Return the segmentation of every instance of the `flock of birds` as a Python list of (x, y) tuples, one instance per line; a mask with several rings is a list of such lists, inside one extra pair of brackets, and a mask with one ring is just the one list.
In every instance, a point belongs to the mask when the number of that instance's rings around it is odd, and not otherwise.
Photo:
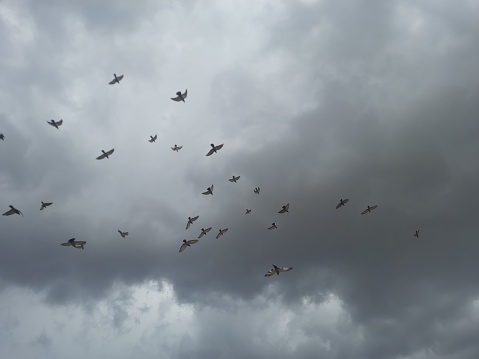
[[(201, 231), (197, 239), (188, 240), (184, 239), (180, 247), (179, 252), (181, 253), (187, 248), (196, 243), (203, 237), (207, 235), (212, 230), (212, 226), (207, 228), (201, 228)], [(283, 272), (291, 271), (293, 267), (281, 267), (273, 264), (273, 268), (266, 272), (265, 277), (269, 277), (275, 274), (278, 275)], [(69, 246), (83, 250), (87, 241), (78, 241), (73, 237), (66, 242), (60, 244), (63, 246)], [(24, 216), (22, 212), (10, 204), (9, 208), (2, 216), (9, 216), (15, 214)], [(176, 97), (170, 99), (177, 102), (184, 102), (187, 97), (187, 89), (182, 94), (181, 91), (176, 92)], [(206, 156), (210, 156), (216, 153), (223, 148), (224, 144), (217, 145), (211, 144), (211, 149), (207, 152)], [(108, 151), (101, 150), (102, 154), (95, 158), (98, 160), (107, 159), (114, 153), (114, 148)], [(114, 79), (109, 82), (110, 85), (119, 84), (125, 75), (118, 76), (114, 73)], [(199, 217), (199, 215), (192, 217), (188, 217), (186, 229), (189, 229)], [(63, 124), (63, 120), (56, 121), (52, 120), (46, 122), (57, 129)], [(367, 214), (376, 209), (378, 205), (369, 206), (361, 212), (361, 216)], [(213, 195), (214, 185), (213, 184), (201, 193), (204, 195)], [(289, 212), (289, 202), (278, 211), (279, 215)], [(336, 209), (346, 205), (350, 199), (341, 199), (337, 205)], [(220, 229), (215, 239), (218, 239), (228, 231), (228, 228)], [(53, 204), (53, 202), (45, 202), (41, 201), (41, 210), (45, 209)], [(241, 178), (233, 175), (228, 181), (235, 183)], [(184, 147), (175, 145), (170, 148), (174, 151), (178, 152)], [(125, 238), (130, 233), (118, 230), (121, 237)], [(275, 221), (267, 230), (273, 230), (278, 228)], [(156, 134), (150, 137), (149, 142), (154, 143), (157, 138)], [(260, 187), (256, 187), (253, 191), (256, 195), (260, 193)], [(419, 230), (416, 230), (413, 236), (419, 239)], [(0, 140), (4, 141), (5, 137), (3, 133), (0, 133)], [(245, 215), (251, 213), (252, 209), (246, 209)]]

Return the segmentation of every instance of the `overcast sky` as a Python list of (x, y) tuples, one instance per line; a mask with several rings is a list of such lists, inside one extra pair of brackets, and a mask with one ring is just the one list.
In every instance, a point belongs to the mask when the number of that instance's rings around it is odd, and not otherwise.
[[(0, 217), (0, 358), (109, 358), (122, 359), (179, 358), (472, 359), (479, 358), (479, 225), (477, 205), (479, 198), (479, 1), (255, 0), (182, 1), (130, 0), (5, 0), (0, 2), (0, 128), (6, 139), (0, 142), (0, 213), (14, 206), (25, 214)], [(182, 239), (196, 239), (203, 228), (212, 226), (211, 232), (180, 254)], [(295, 268), (290, 272), (264, 277), (273, 264)], [(87, 242), (84, 250), (59, 245), (73, 237)], [(218, 153), (206, 158), (211, 143), (225, 145)], [(169, 99), (187, 88), (186, 103)], [(98, 161), (94, 158), (114, 147), (111, 158)], [(125, 75), (120, 84), (109, 85), (114, 73)], [(64, 121), (58, 130), (46, 123), (51, 119)], [(343, 208), (334, 209), (341, 198), (351, 199)], [(200, 218), (185, 231), (188, 216)], [(222, 238), (214, 239), (220, 228), (230, 228)], [(366, 215), (359, 214), (369, 205), (379, 207)], [(213, 183), (214, 196), (201, 195)], [(41, 201), (54, 203), (40, 212)], [(288, 202), (290, 213), (277, 213)], [(227, 181), (232, 175), (241, 176), (237, 183)], [(170, 149), (176, 144), (184, 147), (177, 153)], [(117, 230), (130, 232), (124, 239)], [(266, 229), (275, 221), (277, 230)], [(156, 143), (147, 142), (156, 133)]]

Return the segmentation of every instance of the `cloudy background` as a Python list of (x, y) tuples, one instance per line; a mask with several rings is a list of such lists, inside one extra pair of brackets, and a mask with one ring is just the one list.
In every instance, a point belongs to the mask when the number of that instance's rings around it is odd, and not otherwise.
[[(479, 3), (473, 0), (373, 1), (334, 0), (304, 1), (117, 1), (8, 0), (0, 2), (0, 130), (6, 137), (0, 144), (0, 212), (7, 211), (11, 203), (26, 216), (0, 217), (0, 356), (7, 358), (240, 358), (475, 359), (479, 357), (479, 248), (478, 193), (479, 163)], [(201, 227), (214, 227), (210, 234), (180, 254), (181, 240), (197, 238)], [(88, 242), (84, 251), (59, 246), (71, 237)], [(272, 264), (295, 267), (291, 272), (264, 278)], [(188, 89), (186, 104), (169, 100), (177, 91)], [(206, 158), (211, 143), (224, 143), (223, 150)], [(99, 153), (116, 148), (110, 160), (95, 161)], [(126, 75), (120, 85), (107, 85), (114, 73)], [(59, 131), (47, 124), (46, 120), (65, 120)], [(378, 204), (377, 210), (364, 216), (359, 215), (366, 206)], [(219, 241), (214, 238), (220, 227), (230, 229)], [(55, 204), (40, 213), (40, 201), (51, 201)], [(186, 231), (187, 216), (201, 217)], [(334, 209), (340, 198), (351, 199), (345, 207)], [(214, 196), (200, 194), (214, 183)], [(290, 214), (276, 213), (289, 201)], [(233, 174), (242, 176), (236, 185), (227, 181)], [(184, 145), (179, 154), (170, 150), (173, 144)], [(159, 135), (156, 144), (146, 142), (154, 133)], [(123, 240), (117, 229), (131, 233)], [(276, 220), (278, 230), (266, 230)], [(412, 237), (419, 228), (420, 239)]]

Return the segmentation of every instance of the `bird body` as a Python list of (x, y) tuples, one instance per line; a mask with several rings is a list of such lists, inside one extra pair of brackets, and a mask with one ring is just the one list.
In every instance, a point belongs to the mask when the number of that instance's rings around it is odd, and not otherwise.
[(124, 75), (116, 76), (118, 75), (114, 74), (114, 79), (108, 83), (111, 85), (115, 85), (113, 84), (117, 83), (119, 84), (122, 79), (123, 79)]
[(215, 146), (214, 144), (210, 144), (211, 148), (212, 147), (208, 153), (207, 152), (206, 156), (210, 156), (214, 153), (218, 153), (216, 152), (222, 148), (224, 144), (222, 144)]
[(47, 203), (46, 203), (42, 201), (41, 202), (42, 204), (40, 210), (42, 210), (53, 204), (53, 202)]
[(182, 95), (181, 91), (176, 92), (177, 97), (173, 98), (170, 98), (173, 100), (177, 102), (181, 101), (185, 102), (185, 98), (187, 97), (187, 88), (183, 94)]
[(62, 119), (56, 122), (52, 119), (49, 121), (46, 122), (57, 129), (59, 129), (59, 126), (61, 126), (63, 122), (63, 120)]
[(419, 230), (416, 230), (414, 234), (414, 237), (419, 238)]
[(114, 151), (114, 149), (109, 150), (111, 151), (105, 152), (106, 151), (102, 150), (102, 155), (99, 156), (95, 159), (100, 160), (105, 158), (109, 159), (109, 157)]

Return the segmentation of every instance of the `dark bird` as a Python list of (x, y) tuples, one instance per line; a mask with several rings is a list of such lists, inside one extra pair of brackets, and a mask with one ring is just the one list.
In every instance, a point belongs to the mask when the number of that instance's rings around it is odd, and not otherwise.
[(271, 276), (275, 274), (279, 275), (282, 272), (287, 272), (292, 270), (294, 268), (290, 267), (279, 267), (273, 264), (273, 268), (268, 271), (265, 275), (265, 277), (267, 277)]
[(182, 95), (181, 91), (176, 92), (177, 97), (173, 98), (170, 98), (173, 100), (178, 102), (181, 101), (185, 102), (185, 98), (187, 97), (187, 90), (185, 90), (185, 91)]
[(270, 227), (268, 227), (268, 231), (269, 230), (277, 229), (277, 226), (275, 222), (274, 221)]
[(414, 234), (414, 237), (419, 238), (419, 230), (416, 230)]
[(72, 246), (72, 247), (80, 249), (80, 248), (83, 250), (86, 243), (86, 241), (75, 241), (75, 238), (72, 238), (67, 242), (60, 244), (63, 246)]
[(246, 209), (245, 215), (249, 214), (250, 212), (251, 214), (252, 209)]
[(127, 238), (125, 237), (129, 235), (129, 232), (123, 232), (120, 230), (117, 231), (120, 233), (120, 234), (122, 238)]
[(174, 147), (171, 147), (172, 150), (178, 152), (180, 151), (178, 150), (181, 150), (183, 146), (177, 146), (175, 143)]
[(211, 186), (207, 188), (207, 191), (201, 193), (204, 195), (213, 195), (213, 183)]
[(115, 85), (113, 84), (117, 83), (119, 84), (122, 79), (123, 79), (124, 75), (116, 76), (118, 75), (114, 74), (114, 79), (108, 83), (111, 85)]
[(193, 223), (195, 221), (200, 217), (198, 215), (194, 217), (188, 217), (188, 221), (186, 227), (187, 230)]
[(186, 248), (191, 246), (191, 244), (194, 244), (198, 242), (198, 240), (197, 239), (189, 240), (184, 239), (183, 242), (183, 243), (180, 248), (179, 251), (180, 252), (184, 251)]
[(336, 209), (337, 209), (343, 206), (350, 201), (348, 200), (350, 199), (340, 199), (340, 201), (336, 207)]
[(106, 151), (102, 150), (102, 155), (99, 156), (95, 159), (100, 160), (105, 158), (109, 159), (109, 157), (114, 151), (114, 149), (109, 150), (111, 151), (105, 152)]
[(218, 238), (221, 237), (224, 233), (228, 231), (228, 228), (224, 228), (226, 229), (220, 229), (218, 235), (217, 233), (216, 239), (220, 239)]
[(211, 227), (204, 229), (205, 228), (201, 228), (201, 232), (199, 236), (198, 235), (198, 239), (203, 237), (205, 235), (210, 231), (211, 231), (212, 227)]
[(282, 213), (289, 212), (289, 203), (285, 204), (287, 205), (282, 206), (282, 209), (277, 213)]
[(378, 207), (379, 206), (375, 205), (373, 206), (367, 206), (367, 207), (362, 213), (361, 211), (361, 215), (362, 215), (366, 214), (370, 212)]
[(3, 140), (5, 139), (3, 138), (5, 138), (3, 133), (0, 133), (0, 139)]
[(210, 144), (210, 145), (212, 148), (206, 155), (206, 156), (210, 156), (214, 153), (218, 153), (216, 152), (222, 148), (224, 144), (219, 145), (215, 146), (214, 144)]
[(260, 192), (260, 187), (256, 187), (254, 190), (255, 195), (256, 194), (259, 194)]
[(236, 183), (237, 181), (240, 177), (241, 176), (236, 176), (235, 178), (234, 174), (231, 179), (227, 179), (231, 182), (232, 182)]
[(53, 204), (52, 202), (46, 203), (42, 201), (41, 202), (42, 204), (40, 210), (42, 210)]
[(3, 216), (9, 216), (13, 214), (17, 214), (20, 215), (24, 216), (23, 215), (22, 212), (17, 209), (11, 205), (9, 205), (10, 209), (10, 210), (6, 211), (8, 212), (3, 213)]
[(157, 138), (157, 137), (156, 133), (155, 136), (150, 136), (150, 139), (148, 141), (151, 143), (155, 142)]
[(62, 119), (56, 122), (52, 119), (49, 121), (46, 122), (57, 129), (59, 129), (59, 126), (61, 126), (63, 122), (63, 120)]

